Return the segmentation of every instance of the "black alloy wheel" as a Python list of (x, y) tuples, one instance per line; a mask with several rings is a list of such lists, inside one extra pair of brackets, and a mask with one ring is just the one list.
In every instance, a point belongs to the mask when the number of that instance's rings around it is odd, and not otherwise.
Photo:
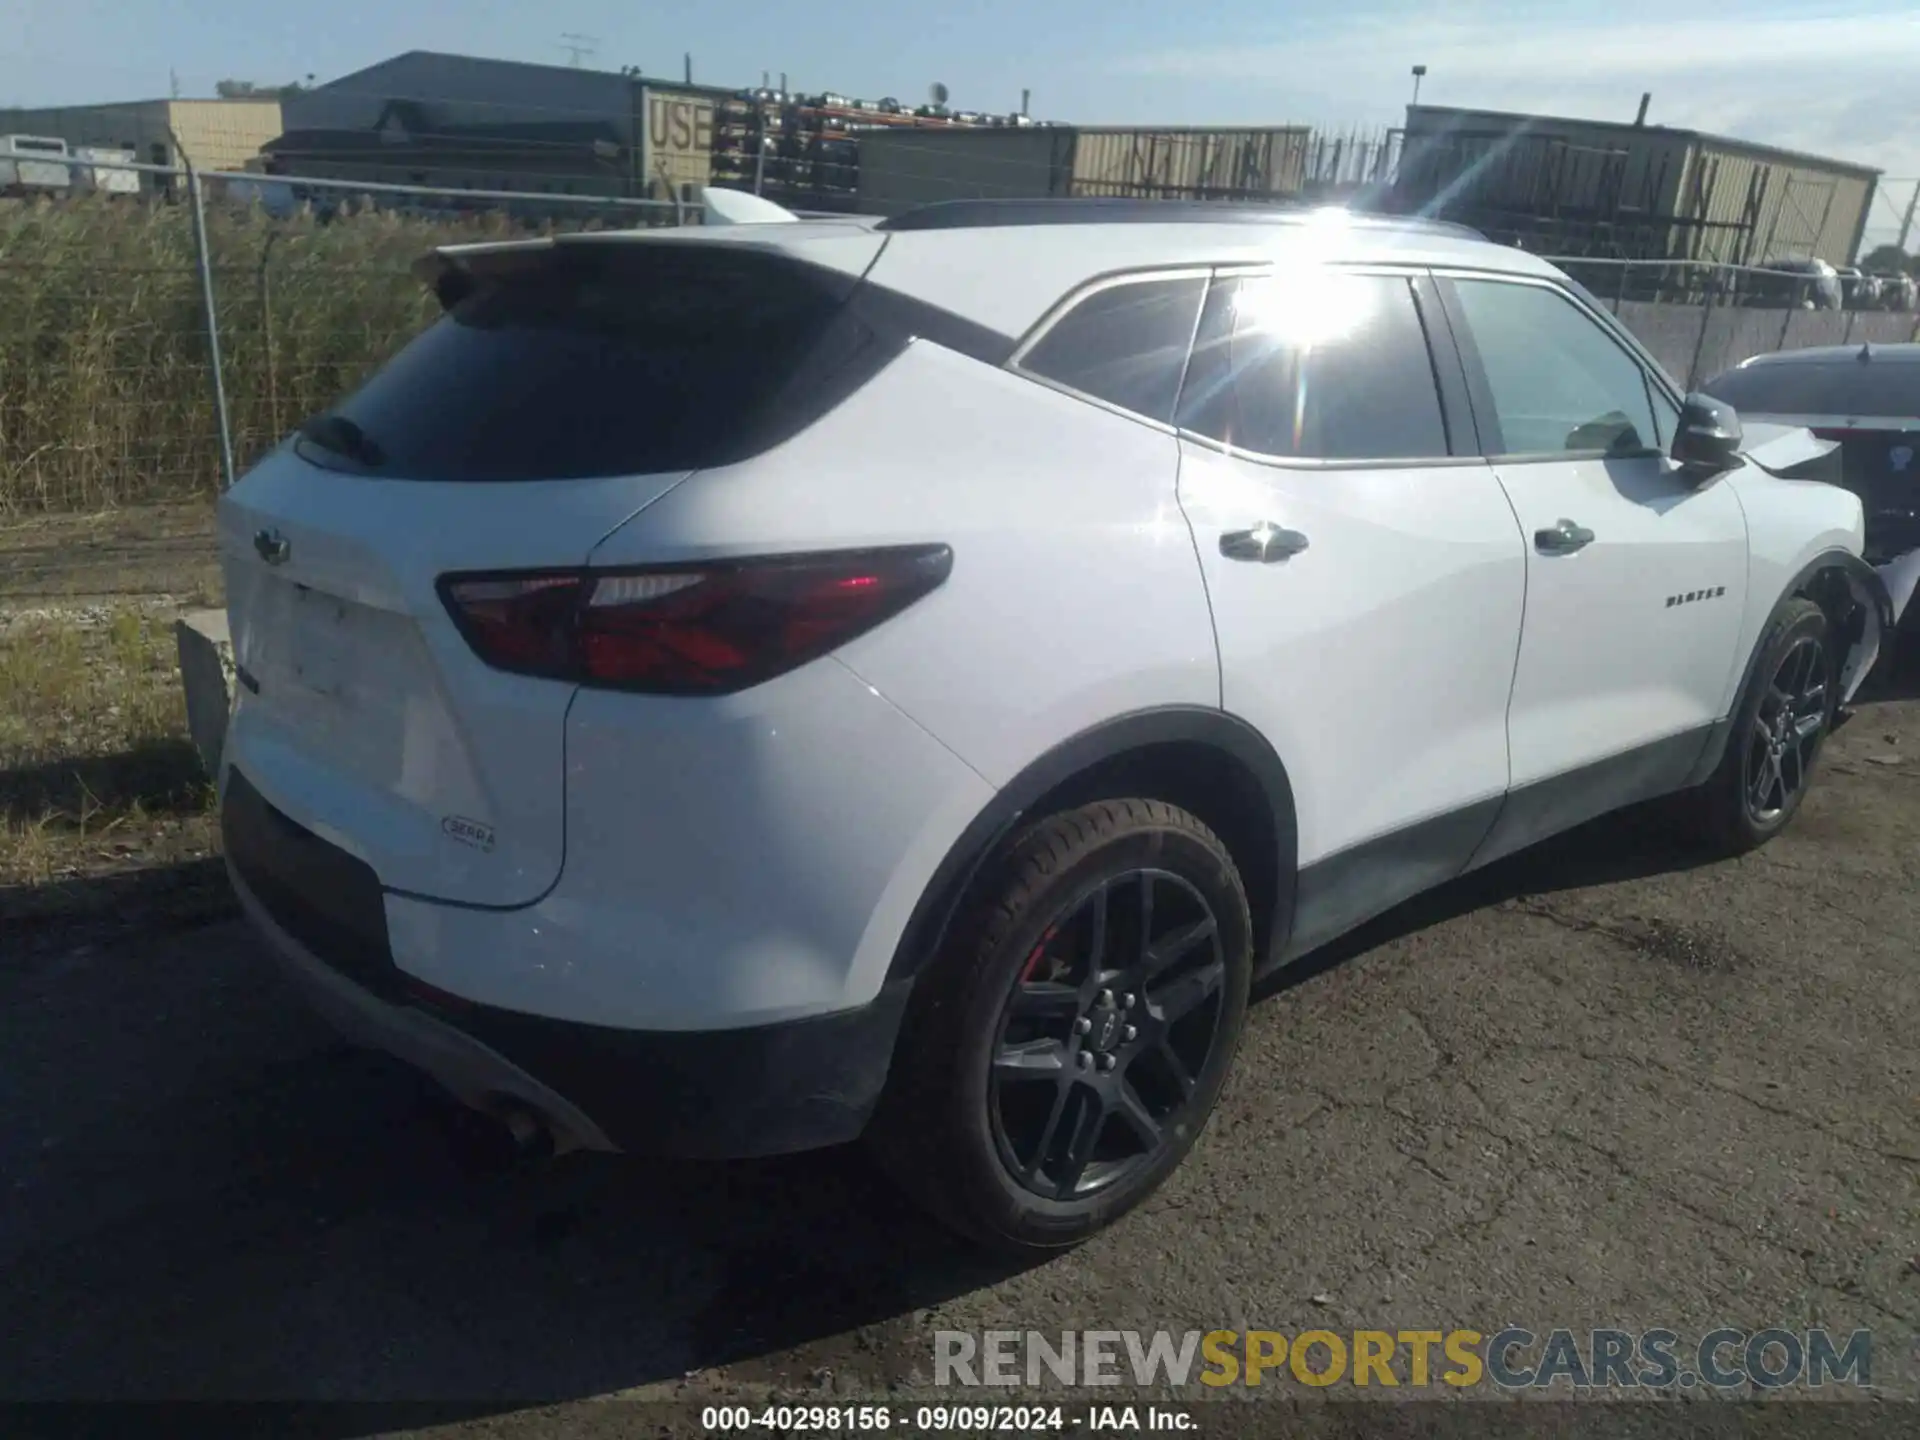
[(1806, 790), (1815, 758), (1832, 713), (1829, 692), (1831, 671), (1824, 636), (1805, 633), (1794, 640), (1780, 658), (1755, 715), (1746, 742), (1744, 774), (1748, 816), (1756, 826), (1772, 827)]
[(991, 1130), (1002, 1162), (1019, 1185), (1048, 1200), (1074, 1200), (1107, 1187), (1153, 1161), (1188, 1106), (1221, 1038), (1226, 964), (1217, 916), (1194, 885), (1166, 870), (1142, 869), (1103, 879), (1064, 908), (1031, 952), (1006, 1001), (992, 1058), (988, 1100)]
[(1246, 889), (1229, 848), (1196, 815), (1156, 798), (1093, 800), (1040, 818), (1007, 839), (978, 875), (953, 921), (953, 932), (914, 984), (884, 1094), (866, 1134), (867, 1149), (897, 1183), (953, 1230), (997, 1250), (1030, 1256), (1070, 1247), (1111, 1224), (1156, 1191), (1198, 1140), (1225, 1086), (1245, 1023), (1256, 941)]

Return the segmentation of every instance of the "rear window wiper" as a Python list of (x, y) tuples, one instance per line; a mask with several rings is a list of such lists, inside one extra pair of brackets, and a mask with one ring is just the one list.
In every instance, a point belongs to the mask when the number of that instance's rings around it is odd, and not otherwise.
[(326, 413), (307, 420), (301, 425), (298, 432), (302, 439), (369, 469), (377, 469), (386, 462), (384, 452), (355, 421), (337, 413)]

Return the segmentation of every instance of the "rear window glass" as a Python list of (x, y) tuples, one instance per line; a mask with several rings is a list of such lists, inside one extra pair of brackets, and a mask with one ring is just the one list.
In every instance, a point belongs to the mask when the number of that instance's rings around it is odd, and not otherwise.
[[(447, 481), (569, 479), (698, 468), (736, 458), (759, 417), (779, 407), (822, 342), (845, 327), (834, 323), (852, 281), (798, 263), (716, 247), (699, 250), (638, 245), (555, 252), (516, 272), (485, 280), (349, 398), (302, 428), (304, 453), (376, 475)], [(828, 346), (843, 361), (847, 346)]]
[(1920, 363), (1855, 361), (1806, 363), (1772, 363), (1730, 371), (1708, 382), (1703, 389), (1740, 411), (1758, 414), (1825, 416), (1920, 416)]

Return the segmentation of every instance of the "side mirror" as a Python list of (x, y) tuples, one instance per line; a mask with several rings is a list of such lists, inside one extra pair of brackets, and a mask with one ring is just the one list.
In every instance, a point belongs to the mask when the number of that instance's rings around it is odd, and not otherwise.
[(1734, 467), (1743, 441), (1742, 425), (1733, 407), (1707, 394), (1695, 392), (1685, 398), (1670, 454), (1686, 478), (1695, 485), (1702, 484)]

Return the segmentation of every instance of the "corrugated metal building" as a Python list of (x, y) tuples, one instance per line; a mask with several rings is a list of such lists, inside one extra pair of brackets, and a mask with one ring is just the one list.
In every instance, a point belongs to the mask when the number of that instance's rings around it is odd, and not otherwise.
[(891, 214), (923, 204), (952, 199), (1118, 196), (1143, 198), (1242, 199), (1297, 196), (1305, 186), (1312, 131), (1300, 126), (1231, 129), (1106, 127), (1045, 125), (1027, 128), (873, 131), (859, 136), (859, 207), (864, 213)]
[(0, 133), (23, 133), (65, 139), (71, 147), (83, 145), (131, 149), (141, 163), (176, 166), (182, 163), (182, 151), (202, 170), (239, 171), (282, 131), (282, 104), (274, 99), (242, 98), (238, 99), (165, 99), (58, 108), (0, 110)]
[(1665, 126), (1410, 105), (1392, 208), (1465, 222), (1497, 238), (1552, 253), (1760, 264), (1769, 260), (1813, 257), (1846, 265), (1860, 246), (1880, 172), (1867, 167)]
[(285, 136), (273, 147), (274, 168), (282, 173), (436, 187), (615, 196), (664, 195), (684, 186), (705, 184), (710, 173), (714, 107), (729, 91), (579, 67), (527, 63), (412, 50), (287, 100)]
[(632, 192), (637, 119), (632, 79), (612, 72), (411, 50), (286, 100), (285, 133), (271, 148), (271, 170), (293, 175), (454, 188), (623, 196)]

